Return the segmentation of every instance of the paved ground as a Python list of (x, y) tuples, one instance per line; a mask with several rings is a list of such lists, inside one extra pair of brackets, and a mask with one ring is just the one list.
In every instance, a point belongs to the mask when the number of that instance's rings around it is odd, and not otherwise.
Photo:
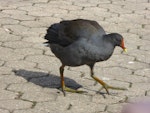
[[(0, 0), (0, 113), (117, 113), (122, 107), (126, 103), (134, 101), (139, 97), (150, 96), (150, 0)], [(67, 93), (66, 98), (57, 88), (60, 86), (59, 81), (60, 81), (58, 67), (59, 69), (60, 64), (59, 60), (54, 57), (50, 50), (41, 44), (45, 41), (43, 37), (46, 32), (47, 27), (51, 24), (66, 19), (74, 19), (79, 18), (92, 19), (98, 21), (104, 28), (108, 32), (116, 32), (120, 33), (124, 36), (127, 48), (128, 48), (128, 53), (121, 53), (121, 48), (116, 48), (114, 54), (110, 60), (106, 62), (98, 63), (95, 68), (95, 72), (98, 77), (101, 78), (109, 84), (128, 88), (128, 91), (114, 91), (110, 90), (111, 95), (101, 94), (96, 91), (101, 87), (98, 83), (94, 86), (95, 82), (90, 78), (88, 67), (84, 66), (73, 68), (66, 68), (65, 75), (65, 81), (68, 86), (77, 87), (88, 92), (87, 94), (77, 94)], [(105, 91), (100, 92), (105, 94)]]

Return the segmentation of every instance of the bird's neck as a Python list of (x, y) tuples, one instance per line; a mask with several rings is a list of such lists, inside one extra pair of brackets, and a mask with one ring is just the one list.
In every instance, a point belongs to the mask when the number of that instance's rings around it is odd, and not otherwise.
[(103, 40), (106, 45), (112, 45), (112, 46), (114, 49), (116, 45), (114, 41), (112, 36), (110, 35), (112, 34), (107, 34), (103, 36)]

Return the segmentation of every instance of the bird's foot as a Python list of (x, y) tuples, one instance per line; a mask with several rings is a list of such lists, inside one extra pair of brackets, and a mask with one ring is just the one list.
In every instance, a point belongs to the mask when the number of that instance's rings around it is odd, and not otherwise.
[(65, 97), (66, 93), (66, 92), (77, 93), (81, 93), (79, 94), (86, 93), (86, 91), (76, 90), (65, 86), (62, 88), (61, 89)]
[(111, 86), (105, 83), (99, 90), (100, 91), (103, 89), (105, 89), (108, 95), (109, 93), (108, 89), (119, 90), (127, 90), (127, 88), (119, 87), (117, 87)]

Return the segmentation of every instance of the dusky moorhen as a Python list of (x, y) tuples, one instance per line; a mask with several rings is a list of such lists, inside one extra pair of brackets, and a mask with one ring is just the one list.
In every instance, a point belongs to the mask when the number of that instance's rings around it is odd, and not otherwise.
[(56, 23), (50, 26), (47, 30), (47, 34), (45, 35), (45, 39), (49, 40), (46, 43), (50, 45), (51, 50), (55, 55), (61, 61), (62, 65), (60, 68), (61, 86), (62, 90), (65, 96), (65, 91), (80, 93), (82, 92), (82, 91), (69, 88), (65, 86), (63, 73), (64, 71), (64, 67), (67, 66), (73, 66), (87, 65), (90, 67), (91, 73), (90, 73), (92, 78), (101, 84), (106, 90), (109, 95), (109, 93), (108, 89), (114, 89), (123, 90), (126, 88), (114, 87), (109, 85), (104, 82), (95, 76), (94, 75), (93, 68), (95, 63), (97, 62), (104, 61), (110, 58), (116, 46), (122, 47), (121, 48), (125, 51), (127, 50), (126, 49), (124, 45), (124, 40), (122, 36), (120, 34), (116, 33), (106, 34), (104, 30), (96, 21), (81, 19), (77, 19), (75, 20), (71, 20), (61, 21), (60, 23)]

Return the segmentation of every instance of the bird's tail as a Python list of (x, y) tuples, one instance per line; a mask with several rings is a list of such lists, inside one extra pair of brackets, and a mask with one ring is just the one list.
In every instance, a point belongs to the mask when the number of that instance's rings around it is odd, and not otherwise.
[(48, 43), (55, 43), (59, 42), (58, 34), (60, 33), (58, 33), (59, 29), (59, 24), (58, 23), (51, 25), (47, 30), (47, 34), (45, 35), (45, 39), (48, 40)]
[(50, 45), (49, 41), (45, 42), (42, 44), (47, 47), (50, 47)]

